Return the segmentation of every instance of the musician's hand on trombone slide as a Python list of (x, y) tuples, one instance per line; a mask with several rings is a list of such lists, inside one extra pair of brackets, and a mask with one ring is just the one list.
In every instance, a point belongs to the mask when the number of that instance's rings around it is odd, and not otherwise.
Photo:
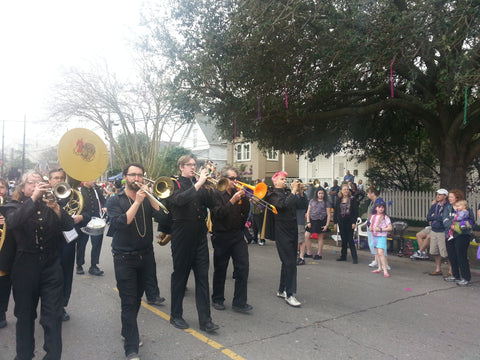
[(234, 194), (230, 200), (231, 204), (233, 205), (239, 201), (244, 197), (245, 197), (245, 191), (243, 190), (239, 190)]

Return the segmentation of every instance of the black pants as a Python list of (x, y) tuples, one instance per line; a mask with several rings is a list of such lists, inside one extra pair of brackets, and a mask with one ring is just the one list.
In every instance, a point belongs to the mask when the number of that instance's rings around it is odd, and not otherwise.
[(63, 294), (63, 306), (67, 308), (69, 300), (71, 294), (73, 278), (73, 274), (75, 262), (76, 240), (69, 243), (62, 244), (61, 253), (61, 264), (63, 272), (64, 283)]
[(121, 334), (125, 339), (124, 345), (125, 355), (135, 352), (138, 353), (139, 339), (139, 334), (137, 320), (138, 312), (140, 308), (141, 300), (145, 287), (145, 282), (148, 275), (155, 268), (154, 254), (152, 249), (144, 253), (132, 255), (122, 254), (113, 254), (116, 281), (121, 301), (121, 321), (122, 325)]
[(154, 300), (158, 297), (160, 296), (160, 291), (158, 286), (158, 282), (156, 272), (156, 265), (155, 258), (153, 258), (153, 266), (145, 275), (145, 293), (147, 300)]
[(446, 242), (446, 246), (449, 260), (452, 268), (452, 274), (456, 279), (462, 278), (470, 282), (471, 278), (470, 267), (468, 259), (468, 249), (470, 242), (470, 235), (459, 235), (451, 240)]
[(103, 235), (94, 236), (90, 236), (79, 230), (79, 235), (77, 239), (77, 254), (76, 261), (77, 265), (81, 266), (85, 264), (85, 254), (86, 246), (89, 236), (91, 239), (92, 246), (91, 253), (91, 267), (95, 266), (99, 264), (99, 260), (103, 239)]
[(214, 269), (212, 289), (212, 301), (218, 303), (223, 303), (225, 299), (224, 294), (226, 274), (230, 258), (232, 258), (234, 268), (235, 280), (235, 286), (234, 295), (232, 303), (233, 306), (244, 306), (247, 302), (247, 288), (249, 269), (249, 262), (248, 247), (243, 238), (243, 232), (240, 230), (222, 233), (214, 233), (212, 236), (212, 242), (214, 249)]
[(40, 316), (40, 323), (44, 330), (44, 350), (46, 351), (45, 360), (61, 359), (62, 348), (61, 328), (62, 324), (63, 277), (58, 252), (50, 253), (31, 253), (17, 252), (12, 271), (12, 285), (15, 304), (14, 313), (17, 318), (16, 331), (16, 355), (15, 360), (33, 359), (35, 347), (34, 327), (39, 299), (41, 299)]
[(264, 214), (265, 213), (260, 213), (262, 214), (253, 214), (252, 218), (252, 222), (254, 241), (258, 241), (259, 239), (263, 240), (265, 239), (261, 239), (261, 232), (263, 224)]
[(282, 263), (281, 270), (280, 282), (278, 290), (280, 292), (286, 291), (288, 297), (296, 293), (297, 289), (297, 269), (296, 260), (298, 245), (298, 230), (296, 221), (289, 222), (275, 221), (275, 239), (278, 253)]
[(8, 305), (11, 292), (11, 281), (10, 274), (5, 274), (7, 275), (0, 276), (0, 320), (3, 320), (6, 312), (8, 308)]
[(349, 221), (345, 222), (339, 222), (338, 225), (342, 243), (341, 254), (341, 258), (346, 259), (347, 257), (347, 249), (350, 248), (350, 252), (353, 260), (358, 260), (355, 244), (353, 239), (354, 231), (352, 228), (352, 223)]
[(194, 221), (190, 223), (174, 223), (172, 229), (172, 236), (171, 245), (173, 264), (173, 272), (171, 276), (171, 316), (174, 318), (179, 318), (183, 316), (183, 300), (185, 292), (185, 288), (189, 277), (190, 271), (193, 270), (195, 278), (195, 298), (199, 322), (201, 326), (211, 320), (208, 278), (209, 262), (209, 257), (208, 246), (206, 236), (206, 226), (204, 221)]

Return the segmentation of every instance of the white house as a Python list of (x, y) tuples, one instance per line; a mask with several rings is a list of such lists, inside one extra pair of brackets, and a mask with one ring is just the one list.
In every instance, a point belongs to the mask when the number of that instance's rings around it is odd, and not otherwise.
[(208, 160), (215, 164), (218, 170), (220, 170), (227, 165), (227, 141), (220, 136), (215, 127), (209, 120), (208, 117), (201, 115), (197, 115), (194, 121), (191, 122), (187, 127), (183, 135), (179, 145), (191, 151), (197, 158), (197, 164), (200, 164)]
[(348, 156), (341, 152), (329, 157), (321, 156), (317, 156), (313, 162), (309, 161), (307, 156), (303, 155), (299, 157), (299, 177), (304, 181), (309, 182), (318, 179), (322, 184), (326, 182), (331, 186), (335, 178), (340, 183), (342, 182), (347, 170), (349, 170), (351, 174), (355, 176), (355, 182), (358, 183), (358, 180), (362, 180), (365, 185), (366, 181), (365, 172), (368, 168), (368, 162), (357, 163), (355, 160), (348, 160)]

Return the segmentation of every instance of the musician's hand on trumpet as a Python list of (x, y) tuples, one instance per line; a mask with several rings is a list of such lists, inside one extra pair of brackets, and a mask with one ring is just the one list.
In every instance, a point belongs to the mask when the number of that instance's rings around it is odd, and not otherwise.
[(299, 189), (300, 183), (298, 179), (296, 179), (292, 182), (291, 187), (292, 194), (296, 194), (299, 193)]
[(209, 173), (208, 169), (206, 168), (201, 168), (197, 182), (195, 184), (195, 188), (197, 191), (204, 185), (207, 180)]

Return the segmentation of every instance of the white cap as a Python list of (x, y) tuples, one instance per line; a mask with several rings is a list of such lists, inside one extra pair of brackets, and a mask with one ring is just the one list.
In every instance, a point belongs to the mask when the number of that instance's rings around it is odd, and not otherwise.
[(436, 193), (439, 194), (443, 195), (448, 196), (448, 191), (445, 189), (442, 188), (438, 190), (437, 189)]

